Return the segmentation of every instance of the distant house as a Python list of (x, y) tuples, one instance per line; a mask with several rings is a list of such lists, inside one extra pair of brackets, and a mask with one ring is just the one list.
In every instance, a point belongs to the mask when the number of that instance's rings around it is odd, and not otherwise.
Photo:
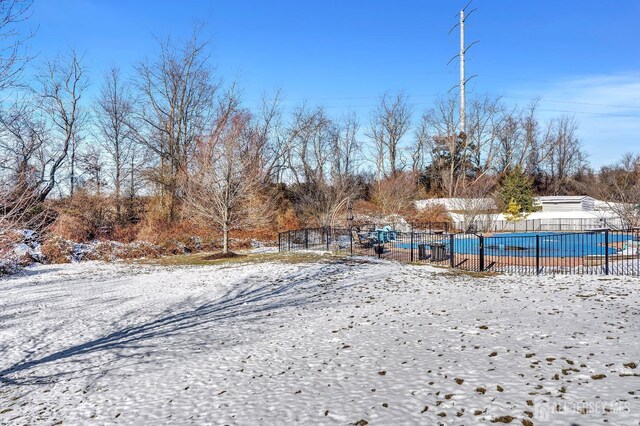
[(545, 213), (570, 212), (593, 212), (595, 209), (595, 201), (592, 197), (586, 196), (544, 196), (537, 198), (537, 204), (541, 207), (541, 211)]
[(438, 198), (415, 201), (417, 209), (423, 209), (437, 205), (441, 205), (448, 211), (454, 225), (459, 229), (475, 229), (487, 231), (574, 231), (594, 228), (608, 227), (621, 228), (625, 226), (624, 222), (611, 208), (610, 203), (597, 200), (589, 196), (537, 196), (535, 206), (540, 209), (526, 216), (526, 220), (514, 221), (507, 220), (504, 214), (496, 212), (497, 207), (493, 199), (487, 198), (468, 199), (458, 198)]

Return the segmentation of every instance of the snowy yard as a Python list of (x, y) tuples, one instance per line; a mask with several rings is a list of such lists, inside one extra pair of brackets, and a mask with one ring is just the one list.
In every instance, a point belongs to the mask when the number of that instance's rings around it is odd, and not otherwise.
[(414, 266), (369, 259), (318, 258), (308, 263), (265, 262), (211, 266), (177, 266), (89, 263), (37, 267), (0, 281), (0, 424), (80, 424), (93, 419), (99, 424), (254, 424), (325, 423), (329, 424), (466, 423), (501, 421), (519, 425), (580, 423), (639, 424), (640, 408), (640, 280), (621, 277), (472, 277), (426, 266)]

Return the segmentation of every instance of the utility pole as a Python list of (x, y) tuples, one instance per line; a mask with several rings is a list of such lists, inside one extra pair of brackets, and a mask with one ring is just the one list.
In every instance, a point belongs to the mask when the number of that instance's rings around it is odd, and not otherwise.
[[(473, 41), (470, 45), (465, 46), (465, 30), (464, 25), (466, 20), (476, 9), (471, 10), (468, 14), (465, 15), (465, 11), (471, 3), (471, 0), (464, 8), (460, 10), (459, 17), (459, 22), (452, 27), (449, 33), (457, 26), (459, 26), (460, 36), (460, 46), (459, 53), (450, 59), (449, 64), (457, 57), (459, 58), (460, 74), (460, 79), (458, 84), (460, 97), (459, 106), (459, 133), (466, 133), (466, 83), (472, 78), (476, 77), (476, 74), (467, 79), (465, 73), (465, 57), (466, 51), (479, 41)], [(451, 91), (456, 85), (449, 90)]]
[(464, 23), (465, 19), (464, 14), (464, 8), (460, 12), (460, 19), (459, 23), (460, 31), (460, 49), (459, 54), (460, 74), (459, 91), (460, 95), (459, 114), (460, 121), (459, 124), (459, 133), (466, 133), (466, 106), (465, 87), (466, 83), (465, 78), (465, 57), (464, 28)]

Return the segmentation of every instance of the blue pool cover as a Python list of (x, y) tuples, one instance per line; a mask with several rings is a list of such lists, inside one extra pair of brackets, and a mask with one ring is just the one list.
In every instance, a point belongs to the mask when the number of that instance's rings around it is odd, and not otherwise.
[[(609, 247), (605, 246), (605, 232), (569, 233), (562, 233), (545, 232), (541, 233), (515, 233), (501, 234), (484, 238), (485, 255), (501, 256), (536, 257), (536, 234), (539, 239), (540, 257), (577, 257), (598, 255), (614, 254), (619, 250), (615, 247), (610, 247), (613, 243), (622, 248), (622, 244), (634, 239), (634, 235), (625, 233), (610, 233), (608, 237)], [(476, 236), (459, 236), (455, 238), (454, 247), (456, 253), (475, 254), (479, 253), (479, 245), (480, 239)], [(444, 243), (449, 248), (450, 240), (447, 236), (440, 239), (434, 239), (429, 242)], [(396, 242), (395, 247), (410, 249), (410, 243)], [(414, 243), (414, 249), (417, 249), (418, 243)]]

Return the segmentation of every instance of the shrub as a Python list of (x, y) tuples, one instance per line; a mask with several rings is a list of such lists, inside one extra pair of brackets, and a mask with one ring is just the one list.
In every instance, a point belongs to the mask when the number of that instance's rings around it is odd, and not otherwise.
[(61, 238), (74, 241), (86, 241), (90, 240), (94, 232), (94, 230), (90, 224), (85, 221), (80, 217), (64, 212), (59, 214), (50, 230), (52, 234)]
[(301, 227), (298, 217), (295, 211), (292, 207), (288, 207), (288, 208), (279, 214), (278, 215), (276, 221), (278, 230), (283, 231), (298, 229)]
[(73, 243), (57, 236), (54, 236), (44, 242), (41, 249), (44, 256), (48, 263), (58, 264), (59, 263), (71, 263), (74, 247)]
[(140, 224), (127, 224), (125, 225), (116, 225), (113, 230), (111, 237), (115, 241), (126, 243), (130, 243), (137, 240), (140, 229)]
[(66, 239), (79, 242), (86, 242), (101, 237), (109, 237), (114, 223), (113, 212), (108, 204), (108, 199), (102, 197), (90, 195), (85, 190), (78, 190), (73, 196), (62, 201), (56, 203), (55, 208), (57, 213), (57, 217), (51, 229), (52, 233)]
[(141, 224), (140, 229), (137, 235), (138, 240), (146, 241), (158, 246), (159, 250), (166, 254), (181, 254), (204, 250), (213, 250), (220, 247), (219, 241), (220, 235), (217, 230), (200, 226), (192, 222), (185, 220), (173, 223), (160, 219), (152, 220), (146, 219)]
[(438, 222), (451, 223), (451, 218), (449, 214), (444, 206), (440, 204), (433, 204), (435, 205), (428, 206), (423, 209), (417, 210), (412, 214), (408, 218), (409, 221), (415, 223), (427, 223), (431, 222), (434, 223)]
[(373, 186), (371, 194), (371, 200), (377, 208), (378, 212), (384, 216), (395, 214), (404, 215), (411, 212), (415, 209), (414, 202), (417, 192), (415, 182), (415, 175), (405, 172), (383, 180)]

